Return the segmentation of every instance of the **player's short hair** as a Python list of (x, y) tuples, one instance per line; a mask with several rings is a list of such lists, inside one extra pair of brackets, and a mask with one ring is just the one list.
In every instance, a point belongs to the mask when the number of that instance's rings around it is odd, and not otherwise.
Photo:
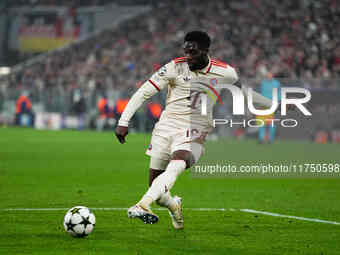
[(189, 32), (185, 35), (184, 42), (189, 41), (191, 41), (196, 42), (201, 49), (209, 49), (211, 41), (211, 40), (209, 36), (206, 32), (200, 31), (193, 31)]

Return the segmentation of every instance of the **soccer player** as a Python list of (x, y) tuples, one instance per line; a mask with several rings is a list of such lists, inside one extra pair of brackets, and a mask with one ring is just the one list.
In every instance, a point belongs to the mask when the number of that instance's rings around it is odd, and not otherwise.
[[(211, 58), (208, 54), (211, 40), (207, 33), (200, 31), (192, 31), (185, 35), (183, 47), (185, 56), (173, 60), (154, 73), (149, 80), (144, 83), (131, 98), (118, 123), (115, 133), (120, 143), (125, 143), (125, 138), (128, 133), (129, 121), (140, 106), (148, 99), (161, 90), (167, 88), (168, 92), (165, 109), (153, 130), (151, 142), (146, 154), (150, 156), (149, 188), (137, 204), (128, 209), (128, 217), (141, 219), (144, 223), (153, 224), (158, 221), (158, 216), (151, 211), (150, 206), (154, 201), (161, 206), (168, 208), (174, 228), (179, 229), (185, 227), (181, 208), (182, 202), (180, 197), (171, 195), (170, 191), (179, 175), (186, 169), (191, 167), (202, 156), (205, 137), (212, 129), (212, 106), (206, 110), (210, 113), (204, 116), (196, 111), (194, 105), (197, 101), (197, 95), (190, 93), (191, 79), (204, 78), (212, 79), (223, 78), (227, 83), (240, 86), (237, 73), (232, 67), (223, 62)], [(253, 98), (254, 102), (266, 107), (271, 107), (271, 101), (258, 94)]]
[[(272, 120), (275, 119), (275, 113), (268, 115), (259, 115), (258, 114), (257, 119), (261, 120), (265, 123), (264, 124), (263, 126), (259, 128), (258, 135), (259, 144), (260, 143), (265, 143), (268, 141), (269, 143), (273, 143), (275, 139), (275, 133), (276, 129), (275, 125), (272, 124)], [(264, 79), (261, 83), (260, 87), (261, 95), (271, 100), (272, 100), (272, 95), (274, 87), (275, 88), (277, 88), (278, 94), (278, 98), (279, 102), (281, 99), (280, 86), (280, 82), (276, 79), (274, 78), (272, 73), (270, 72), (269, 71), (266, 75), (266, 79)]]

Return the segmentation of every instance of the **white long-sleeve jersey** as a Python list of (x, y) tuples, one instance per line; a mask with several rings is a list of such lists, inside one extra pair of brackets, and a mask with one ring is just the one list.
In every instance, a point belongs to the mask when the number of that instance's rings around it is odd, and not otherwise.
[[(223, 78), (224, 83), (233, 84), (238, 80), (238, 76), (234, 68), (220, 61), (213, 59), (209, 59), (209, 64), (201, 70), (194, 71), (190, 71), (185, 57), (181, 57), (173, 60), (161, 68), (151, 76), (151, 78), (142, 85), (132, 97), (126, 107), (118, 123), (119, 126), (128, 126), (130, 120), (140, 106), (148, 99), (163, 89), (168, 88), (168, 93), (166, 103), (166, 107), (162, 114), (165, 114), (169, 117), (187, 122), (189, 124), (196, 124), (207, 128), (212, 126), (212, 115), (214, 103), (210, 100), (206, 107), (207, 113), (202, 115), (199, 99), (199, 93), (206, 93), (217, 96), (219, 91), (213, 89), (215, 80)], [(200, 80), (211, 80), (209, 86), (203, 86), (200, 91), (193, 87), (191, 80)], [(254, 98), (254, 102), (266, 107), (271, 107), (271, 101), (257, 94)]]

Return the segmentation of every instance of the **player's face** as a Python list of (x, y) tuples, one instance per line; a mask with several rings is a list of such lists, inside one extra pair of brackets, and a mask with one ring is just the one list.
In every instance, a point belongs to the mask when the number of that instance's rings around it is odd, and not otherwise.
[(190, 71), (199, 70), (205, 67), (206, 61), (207, 51), (199, 48), (197, 43), (196, 42), (192, 42), (188, 41), (186, 42), (185, 42), (183, 47), (185, 56), (187, 57), (187, 61)]

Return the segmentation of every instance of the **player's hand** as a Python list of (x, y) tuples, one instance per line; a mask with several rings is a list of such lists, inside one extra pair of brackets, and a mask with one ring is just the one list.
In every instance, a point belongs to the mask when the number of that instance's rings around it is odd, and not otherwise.
[(125, 142), (125, 138), (128, 133), (128, 127), (122, 126), (117, 126), (115, 130), (115, 133), (117, 138), (121, 144), (124, 144)]

